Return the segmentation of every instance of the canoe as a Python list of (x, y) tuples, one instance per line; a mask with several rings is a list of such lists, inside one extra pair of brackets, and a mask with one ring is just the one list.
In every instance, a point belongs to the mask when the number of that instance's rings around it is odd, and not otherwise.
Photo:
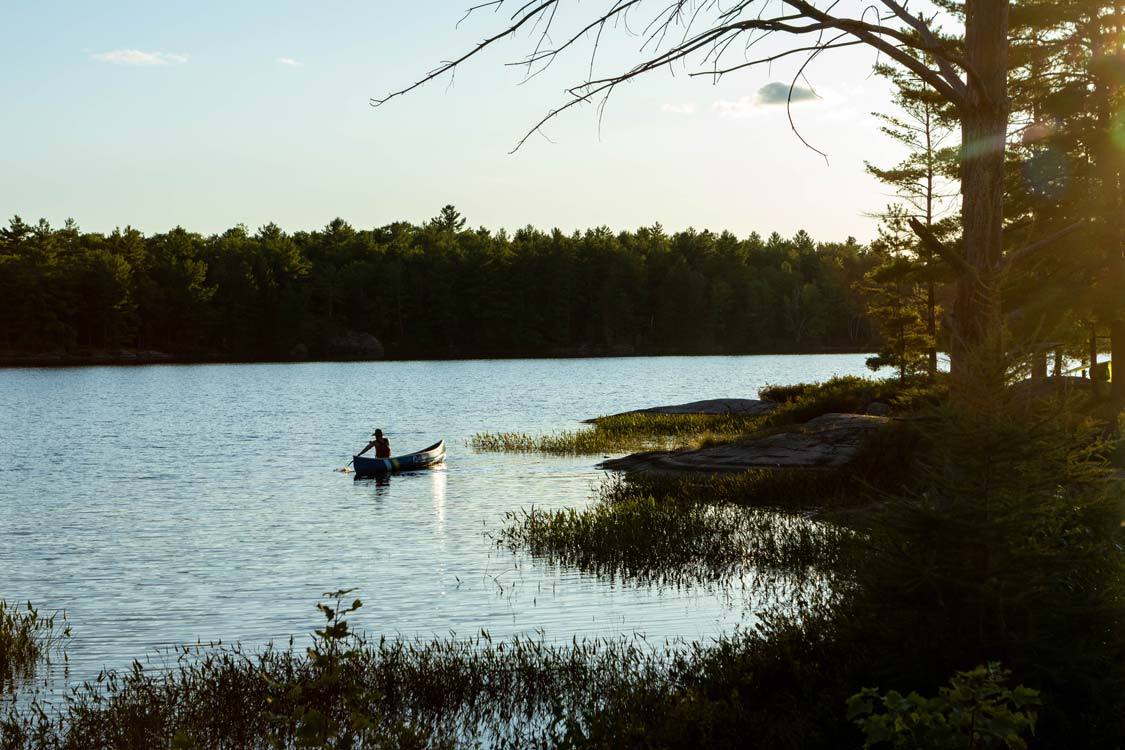
[(373, 476), (400, 471), (426, 468), (442, 462), (445, 454), (444, 441), (440, 441), (422, 450), (409, 454), (385, 459), (365, 456), (353, 456), (353, 462), (356, 478)]

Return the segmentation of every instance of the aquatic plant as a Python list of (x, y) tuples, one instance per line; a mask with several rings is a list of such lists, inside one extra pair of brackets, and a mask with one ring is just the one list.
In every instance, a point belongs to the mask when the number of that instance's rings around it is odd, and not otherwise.
[(700, 414), (651, 414), (632, 413), (592, 419), (592, 427), (543, 435), (514, 432), (478, 433), (467, 441), (471, 448), (484, 452), (534, 452), (559, 455), (601, 455), (643, 450), (689, 448), (730, 441), (751, 433), (762, 425), (762, 418), (735, 414), (712, 415)]
[(29, 600), (23, 608), (0, 599), (0, 692), (11, 687), (16, 680), (27, 678), (34, 674), (38, 665), (51, 659), (54, 654), (66, 659), (66, 645), (71, 634), (70, 626), (65, 612), (54, 612), (48, 615), (42, 614)]
[(824, 575), (841, 573), (845, 567), (840, 553), (842, 540), (849, 532), (838, 526), (829, 526), (798, 517), (730, 505), (658, 500), (650, 496), (596, 502), (586, 509), (523, 510), (507, 514), (507, 524), (497, 537), (498, 545), (512, 549), (523, 549), (550, 561), (605, 575), (666, 584), (729, 581), (749, 573), (780, 572), (793, 579), (812, 571)]

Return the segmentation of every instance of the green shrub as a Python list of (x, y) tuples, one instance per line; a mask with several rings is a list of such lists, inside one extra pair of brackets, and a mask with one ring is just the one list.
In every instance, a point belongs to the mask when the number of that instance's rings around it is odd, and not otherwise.
[(769, 424), (785, 424), (805, 421), (827, 413), (864, 413), (872, 402), (886, 403), (900, 413), (909, 413), (944, 402), (948, 396), (948, 385), (944, 375), (934, 380), (916, 378), (908, 379), (905, 383), (897, 379), (877, 379), (852, 376), (838, 376), (821, 383), (763, 387), (758, 393), (761, 398), (781, 404), (765, 421)]
[(812, 393), (819, 386), (816, 384), (798, 383), (787, 385), (774, 385), (768, 384), (759, 389), (758, 395), (760, 399), (780, 404), (793, 402)]
[(882, 697), (875, 688), (865, 688), (848, 700), (848, 718), (861, 728), (865, 737), (864, 748), (889, 746), (897, 750), (963, 750), (967, 748), (1021, 750), (1027, 746), (1024, 736), (1034, 733), (1037, 715), (1034, 709), (1040, 705), (1038, 692), (1021, 686), (1011, 690), (1004, 686), (1011, 674), (994, 662), (966, 672), (957, 672), (947, 688), (942, 686), (937, 697), (926, 699), (914, 691), (905, 697), (893, 690)]

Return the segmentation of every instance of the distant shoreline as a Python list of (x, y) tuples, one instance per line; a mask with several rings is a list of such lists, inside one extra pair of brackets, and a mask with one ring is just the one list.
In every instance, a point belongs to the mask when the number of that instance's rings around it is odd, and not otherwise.
[(651, 352), (631, 353), (559, 351), (536, 354), (494, 354), (420, 357), (385, 357), (381, 359), (341, 358), (281, 358), (259, 357), (241, 358), (222, 355), (176, 355), (152, 350), (126, 351), (116, 354), (104, 352), (69, 353), (32, 353), (0, 352), (0, 369), (40, 368), (45, 369), (104, 366), (192, 365), (207, 364), (289, 364), (327, 362), (431, 361), (436, 362), (449, 361), (532, 359), (595, 359), (606, 358), (623, 359), (645, 357), (718, 357), (845, 354), (871, 354), (870, 349), (837, 348), (825, 347), (816, 349), (801, 350), (743, 352)]

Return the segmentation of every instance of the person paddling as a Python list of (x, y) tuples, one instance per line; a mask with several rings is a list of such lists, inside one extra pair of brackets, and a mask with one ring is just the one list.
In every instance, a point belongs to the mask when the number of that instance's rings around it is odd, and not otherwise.
[(385, 438), (381, 429), (376, 429), (373, 435), (374, 439), (357, 455), (362, 455), (373, 447), (375, 448), (375, 458), (391, 458), (391, 452), (389, 439)]

